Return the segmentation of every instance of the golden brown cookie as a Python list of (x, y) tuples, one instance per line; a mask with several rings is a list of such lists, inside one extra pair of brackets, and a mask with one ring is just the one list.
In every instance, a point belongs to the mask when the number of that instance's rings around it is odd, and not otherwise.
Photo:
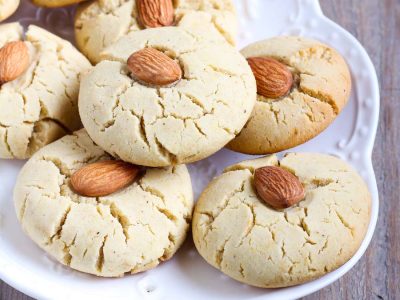
[[(169, 0), (135, 0), (119, 1), (98, 0), (80, 4), (78, 8), (75, 20), (75, 34), (78, 47), (93, 63), (99, 62), (102, 50), (114, 43), (125, 34), (147, 28), (153, 28), (157, 26), (178, 26), (193, 29), (191, 30), (201, 31), (211, 39), (225, 39), (230, 43), (234, 45), (236, 39), (237, 25), (237, 19), (235, 10), (232, 0), (177, 0), (173, 1)], [(164, 16), (170, 12), (169, 16), (161, 21), (156, 16), (158, 11)], [(147, 7), (153, 7), (146, 16), (142, 16)], [(153, 9), (156, 7), (162, 9)]]
[[(366, 233), (370, 218), (370, 209), (371, 199), (367, 186), (358, 174), (342, 160), (328, 155), (312, 153), (291, 153), (279, 161), (275, 155), (239, 163), (226, 169), (223, 174), (213, 180), (202, 193), (196, 205), (192, 223), (193, 237), (197, 250), (207, 262), (227, 275), (246, 284), (266, 288), (285, 287), (303, 283), (317, 278), (341, 266), (351, 258), (359, 247)], [(299, 179), (305, 190), (305, 198), (293, 206), (282, 210), (275, 209), (265, 203), (256, 192), (254, 185), (254, 170), (266, 166), (278, 166), (292, 173)]]
[[(61, 263), (79, 271), (105, 277), (113, 277), (122, 276), (126, 273), (136, 273), (156, 267), (159, 263), (172, 257), (186, 238), (192, 214), (193, 198), (190, 176), (185, 165), (173, 167), (146, 170), (130, 185), (107, 196), (87, 197), (77, 194), (71, 184), (71, 176), (78, 170), (92, 163), (111, 159), (109, 155), (96, 145), (83, 129), (71, 135), (66, 136), (38, 151), (23, 167), (17, 181), (14, 192), (14, 199), (17, 216), (26, 234), (38, 245)], [(109, 180), (116, 180), (115, 175)]]
[[(66, 134), (82, 127), (79, 116), (77, 101), (81, 74), (91, 68), (89, 61), (76, 49), (68, 42), (54, 35), (43, 29), (33, 25), (29, 26), (24, 38), (22, 25), (16, 23), (0, 25), (0, 48), (3, 55), (0, 68), (6, 65), (12, 66), (9, 70), (0, 74), (0, 81), (6, 80), (0, 84), (0, 158), (13, 158), (24, 159), (29, 157), (40, 148)], [(4, 50), (14, 45), (19, 45), (19, 49)]]
[[(283, 36), (273, 38), (255, 43), (244, 48), (241, 52), (249, 61), (257, 80), (258, 98), (251, 117), (241, 132), (228, 146), (231, 150), (249, 154), (265, 154), (278, 152), (301, 144), (311, 139), (320, 133), (332, 123), (345, 106), (349, 98), (351, 86), (351, 79), (349, 70), (345, 61), (336, 50), (317, 41), (301, 37)], [(262, 58), (273, 59), (276, 63), (263, 62)], [(292, 74), (288, 77), (285, 70)], [(290, 85), (286, 90), (288, 81)]]
[[(181, 27), (162, 27), (132, 32), (104, 51), (104, 59), (82, 80), (79, 98), (79, 109), (82, 121), (91, 138), (113, 156), (135, 164), (156, 167), (194, 162), (209, 156), (222, 148), (240, 132), (251, 113), (256, 97), (255, 81), (247, 62), (237, 50), (227, 43), (212, 42), (202, 38)], [(179, 80), (168, 84), (156, 84), (170, 78)], [(131, 61), (136, 68), (128, 67)], [(141, 70), (148, 75), (137, 74)]]
[(86, 0), (31, 0), (33, 4), (43, 7), (54, 8), (67, 6), (79, 3), (84, 1)]

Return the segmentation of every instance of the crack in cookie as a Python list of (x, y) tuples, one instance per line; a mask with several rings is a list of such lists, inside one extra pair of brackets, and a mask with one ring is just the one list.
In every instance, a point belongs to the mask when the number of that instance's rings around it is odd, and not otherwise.
[[(291, 286), (315, 279), (339, 267), (351, 258), (360, 245), (365, 235), (369, 221), (371, 200), (367, 187), (359, 175), (343, 161), (329, 155), (306, 153), (290, 153), (279, 161), (275, 155), (242, 162), (227, 168), (220, 176), (215, 178), (205, 189), (197, 202), (193, 218), (192, 231), (196, 248), (206, 261), (232, 278), (251, 285), (268, 288)], [(256, 193), (253, 183), (255, 169), (266, 166), (279, 166), (296, 176), (304, 187), (306, 192), (303, 200), (286, 209), (276, 210), (265, 204)]]

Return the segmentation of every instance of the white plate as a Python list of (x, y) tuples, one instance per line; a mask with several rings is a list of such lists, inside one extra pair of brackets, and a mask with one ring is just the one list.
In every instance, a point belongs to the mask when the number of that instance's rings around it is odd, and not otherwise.
[[(365, 251), (370, 241), (376, 224), (378, 213), (378, 193), (374, 173), (371, 162), (371, 155), (378, 122), (379, 106), (379, 94), (377, 77), (373, 66), (366, 52), (354, 37), (324, 16), (317, 0), (236, 0), (241, 29), (239, 47), (243, 47), (251, 42), (276, 35), (285, 34), (302, 35), (318, 39), (335, 47), (346, 59), (351, 69), (353, 80), (353, 89), (350, 102), (334, 123), (320, 135), (307, 143), (290, 151), (308, 151), (330, 153), (347, 161), (355, 167), (367, 182), (373, 198), (371, 219), (367, 234), (360, 248), (351, 260), (340, 268), (314, 281), (293, 287), (278, 289), (259, 289), (244, 285), (230, 279), (210, 266), (197, 254), (190, 237), (182, 248), (174, 258), (151, 271), (118, 279), (103, 279), (70, 270), (49, 257), (23, 234), (17, 221), (12, 202), (12, 192), (16, 176), (23, 162), (17, 161), (0, 160), (0, 277), (10, 285), (33, 297), (41, 299), (228, 299), (290, 299), (304, 296), (320, 289), (335, 281), (352, 268)], [(20, 21), (25, 25), (32, 23), (38, 24), (68, 39), (72, 40), (72, 25), (73, 9), (37, 9), (25, 0), (17, 13), (9, 20)], [(190, 166), (196, 197), (205, 185), (226, 166), (249, 157), (226, 150), (222, 150), (211, 157)]]

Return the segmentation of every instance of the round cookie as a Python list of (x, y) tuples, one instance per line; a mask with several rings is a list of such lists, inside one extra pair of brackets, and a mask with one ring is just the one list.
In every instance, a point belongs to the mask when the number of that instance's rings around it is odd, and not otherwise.
[(70, 177), (75, 171), (89, 163), (111, 158), (102, 149), (93, 143), (83, 128), (41, 149), (26, 163), (18, 177), (14, 192), (14, 199), (17, 216), (26, 234), (37, 244), (60, 262), (74, 269), (99, 276), (109, 277), (122, 276), (127, 272), (136, 273), (156, 267), (161, 262), (171, 258), (183, 242), (189, 228), (193, 205), (191, 181), (186, 166), (182, 165), (165, 168), (145, 170), (143, 175), (129, 186), (108, 196), (100, 197), (84, 197), (74, 193), (70, 186)]
[[(75, 20), (75, 34), (78, 47), (93, 63), (99, 62), (101, 51), (115, 42), (120, 38), (130, 32), (145, 29), (139, 20), (137, 9), (137, 0), (112, 1), (102, 0), (88, 2), (83, 3), (78, 7)], [(203, 34), (209, 38), (222, 40), (226, 39), (229, 43), (234, 44), (237, 30), (237, 19), (235, 10), (232, 0), (174, 0), (174, 25), (182, 27), (189, 28)]]
[(87, 0), (31, 0), (33, 4), (43, 7), (54, 8), (67, 6), (79, 3)]
[(331, 124), (346, 104), (349, 98), (351, 86), (351, 77), (347, 66), (340, 54), (332, 48), (317, 41), (300, 37), (282, 36), (255, 43), (245, 48), (241, 52), (246, 58), (253, 57), (267, 57), (275, 59), (287, 66), (294, 76), (294, 83), (290, 91), (287, 95), (277, 99), (272, 99), (259, 95), (251, 117), (242, 131), (228, 146), (231, 150), (249, 154), (265, 154), (278, 152), (301, 144), (316, 136)]
[(0, 22), (6, 19), (12, 15), (17, 9), (19, 5), (20, 1), (18, 0), (0, 0)]
[[(239, 163), (226, 169), (223, 174), (213, 180), (203, 192), (196, 205), (192, 223), (193, 237), (196, 247), (203, 258), (210, 264), (232, 278), (250, 285), (266, 288), (284, 287), (303, 283), (317, 278), (341, 266), (351, 258), (359, 247), (366, 233), (370, 217), (370, 195), (366, 185), (358, 174), (342, 160), (328, 155), (308, 153), (287, 154), (280, 162), (275, 155)], [(261, 167), (278, 165), (296, 175), (304, 186), (306, 193), (305, 199), (293, 206), (284, 210), (275, 210), (266, 204), (257, 196), (253, 184), (254, 170)]]
[(0, 158), (13, 158), (24, 159), (29, 157), (40, 148), (68, 133), (81, 128), (77, 102), (78, 98), (80, 75), (91, 67), (90, 62), (68, 42), (38, 27), (30, 25), (24, 40), (23, 36), (23, 29), (19, 23), (0, 24), (0, 48), (8, 42), (15, 41), (24, 41), (29, 51), (29, 67), (21, 76), (0, 86)]
[[(193, 162), (204, 158), (219, 150), (241, 130), (251, 113), (256, 97), (256, 90), (254, 77), (245, 59), (231, 46), (226, 43), (216, 43), (202, 39), (181, 27), (164, 27), (132, 32), (105, 51), (103, 61), (96, 65), (93, 69), (81, 82), (79, 101), (79, 109), (83, 124), (93, 140), (110, 154), (123, 160), (135, 164), (155, 167), (173, 165)], [(127, 65), (128, 56), (146, 47), (160, 49), (178, 62), (182, 70), (183, 76), (179, 82), (169, 87), (152, 87), (141, 83), (131, 77)]]

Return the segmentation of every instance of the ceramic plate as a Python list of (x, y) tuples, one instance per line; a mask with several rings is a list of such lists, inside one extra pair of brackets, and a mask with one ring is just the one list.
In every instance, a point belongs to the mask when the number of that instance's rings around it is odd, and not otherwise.
[[(379, 105), (379, 95), (377, 77), (373, 66), (366, 52), (356, 39), (343, 29), (323, 15), (317, 0), (235, 0), (240, 21), (239, 49), (251, 42), (281, 34), (300, 35), (318, 39), (336, 48), (346, 59), (351, 69), (353, 86), (350, 102), (331, 126), (321, 134), (307, 143), (290, 151), (309, 151), (333, 154), (345, 160), (355, 167), (366, 181), (372, 194), (372, 214), (367, 234), (360, 248), (351, 260), (338, 269), (314, 281), (293, 287), (278, 289), (260, 289), (241, 284), (227, 277), (207, 264), (195, 250), (190, 236), (183, 247), (173, 259), (150, 271), (117, 279), (105, 279), (79, 273), (61, 265), (47, 255), (22, 233), (15, 214), (12, 199), (13, 188), (17, 174), (24, 162), (18, 161), (0, 160), (0, 278), (17, 289), (33, 297), (41, 299), (186, 299), (288, 299), (297, 298), (321, 289), (338, 279), (351, 269), (364, 253), (370, 241), (376, 224), (378, 213), (378, 193), (374, 173), (371, 162), (371, 155), (378, 123)], [(74, 8), (62, 9), (46, 9), (36, 8), (27, 1), (22, 1), (21, 7), (9, 21), (19, 21), (25, 26), (29, 24), (37, 24), (71, 41), (73, 37), (72, 26)], [(250, 157), (226, 150), (222, 150), (208, 159), (189, 165), (196, 197), (210, 180), (229, 165)]]

